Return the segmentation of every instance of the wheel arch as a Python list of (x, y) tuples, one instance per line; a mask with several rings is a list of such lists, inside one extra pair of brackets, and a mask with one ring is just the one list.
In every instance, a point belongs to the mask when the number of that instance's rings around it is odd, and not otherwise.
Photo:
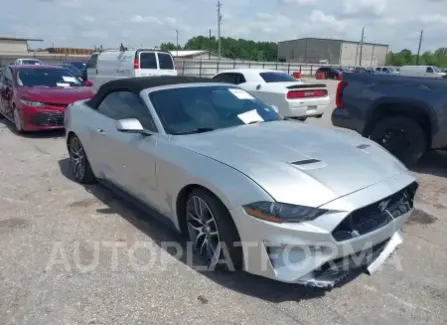
[[(223, 198), (212, 190), (205, 186), (196, 182), (184, 186), (179, 192), (176, 198), (175, 207), (176, 214), (180, 230), (184, 235), (187, 231), (186, 218), (186, 204), (188, 197), (194, 190), (199, 189), (204, 190), (218, 200), (226, 209), (228, 211), (230, 210), (227, 203), (226, 204), (227, 200)], [(231, 213), (230, 214), (231, 221), (234, 225), (237, 230), (235, 222), (232, 218)]]
[(427, 138), (427, 145), (431, 147), (432, 138), (433, 134), (437, 132), (438, 127), (437, 118), (433, 109), (429, 107), (424, 103), (417, 102), (407, 102), (388, 100), (383, 100), (376, 103), (368, 116), (366, 126), (361, 136), (368, 137), (377, 123), (385, 117), (404, 116), (412, 119), (421, 126)]

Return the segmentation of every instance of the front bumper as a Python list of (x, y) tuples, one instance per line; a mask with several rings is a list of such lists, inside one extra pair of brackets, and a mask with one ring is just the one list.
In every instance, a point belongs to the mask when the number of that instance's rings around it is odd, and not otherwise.
[[(340, 241), (335, 240), (332, 234), (333, 230), (352, 212), (375, 202), (379, 202), (413, 183), (414, 179), (410, 174), (404, 173), (367, 188), (331, 202), (321, 207), (333, 212), (324, 215), (311, 222), (305, 223), (291, 223), (277, 224), (254, 218), (246, 214), (242, 208), (231, 211), (241, 238), (241, 243), (244, 256), (244, 268), (247, 272), (283, 282), (328, 287), (333, 286), (354, 270), (363, 270), (370, 266), (371, 273), (380, 267), (401, 242), (400, 231), (404, 224), (412, 213), (412, 209), (396, 218), (384, 226), (367, 233), (351, 239)], [(343, 268), (335, 267), (342, 264)]]
[(21, 111), (21, 115), (25, 132), (26, 131), (36, 131), (45, 130), (64, 129), (64, 116), (65, 108), (38, 108), (34, 107), (24, 106)]

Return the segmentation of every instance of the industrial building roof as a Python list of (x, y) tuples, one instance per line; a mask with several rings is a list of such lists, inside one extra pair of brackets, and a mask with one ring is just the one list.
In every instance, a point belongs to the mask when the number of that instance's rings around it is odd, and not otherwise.
[[(289, 40), (278, 42), (278, 44), (283, 43), (298, 41), (311, 40), (334, 41), (342, 42), (346, 43), (357, 44), (361, 43), (358, 41), (352, 41), (339, 39), (321, 38), (301, 38), (299, 39)], [(363, 42), (364, 45), (373, 45), (378, 46), (389, 47), (389, 45), (385, 44), (375, 43), (367, 42)]]
[(20, 38), (12, 37), (0, 36), (0, 42), (1, 40), (12, 41), (30, 41), (43, 42), (43, 39), (29, 38)]

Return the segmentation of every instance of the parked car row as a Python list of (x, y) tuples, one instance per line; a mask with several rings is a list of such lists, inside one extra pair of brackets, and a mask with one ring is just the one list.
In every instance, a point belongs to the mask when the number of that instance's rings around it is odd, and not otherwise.
[[(19, 132), (43, 128), (65, 128), (67, 148), (74, 177), (80, 183), (101, 183), (152, 215), (157, 216), (189, 239), (197, 253), (210, 269), (220, 267), (232, 270), (242, 269), (250, 273), (284, 282), (321, 287), (332, 287), (351, 273), (361, 270), (373, 274), (402, 242), (401, 228), (413, 211), (413, 202), (418, 185), (412, 175), (403, 164), (373, 141), (293, 121), (279, 113), (293, 117), (300, 114), (318, 115), (329, 102), (326, 86), (319, 84), (307, 84), (278, 71), (254, 70), (234, 70), (224, 71), (210, 79), (163, 75), (159, 60), (164, 60), (162, 52), (149, 52), (151, 58), (140, 52), (126, 52), (120, 54), (118, 73), (105, 80), (101, 68), (112, 73), (118, 65), (107, 55), (98, 57), (96, 79), (100, 84), (96, 92), (64, 67), (39, 65), (14, 65), (6, 67), (1, 77), (1, 114), (12, 121)], [(158, 71), (139, 69), (155, 59)], [(151, 77), (144, 77), (141, 73), (156, 73)]]
[(41, 64), (33, 65), (22, 64), (20, 65), (11, 65), (4, 68), (0, 71), (0, 117), (4, 117), (13, 122), (18, 133), (29, 131), (34, 131), (64, 128), (64, 113), (67, 106), (75, 101), (85, 99), (91, 98), (94, 93), (91, 87), (91, 83), (87, 81), (83, 82), (66, 68), (59, 66), (50, 66)]

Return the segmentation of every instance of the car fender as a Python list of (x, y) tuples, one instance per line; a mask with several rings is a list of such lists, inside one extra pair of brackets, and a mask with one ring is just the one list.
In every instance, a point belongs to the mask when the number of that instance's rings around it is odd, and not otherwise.
[(407, 105), (412, 108), (409, 109), (419, 109), (427, 115), (430, 121), (431, 129), (433, 134), (437, 132), (439, 127), (438, 120), (435, 110), (432, 106), (425, 102), (420, 100), (410, 99), (391, 98), (387, 97), (383, 97), (375, 101), (374, 101), (367, 115), (367, 121), (371, 121), (372, 118), (377, 114), (381, 114), (383, 109), (384, 111), (387, 108), (382, 105), (394, 105), (392, 104), (401, 105)]
[(262, 200), (272, 200), (272, 198), (253, 180), (238, 170), (232, 167), (194, 151), (181, 147), (168, 144), (159, 150), (160, 154), (156, 169), (157, 185), (160, 198), (160, 212), (171, 217), (173, 223), (179, 228), (179, 222), (177, 214), (177, 199), (181, 191), (188, 186), (193, 185), (197, 185), (206, 188), (219, 198), (228, 210), (234, 209), (246, 204)]

